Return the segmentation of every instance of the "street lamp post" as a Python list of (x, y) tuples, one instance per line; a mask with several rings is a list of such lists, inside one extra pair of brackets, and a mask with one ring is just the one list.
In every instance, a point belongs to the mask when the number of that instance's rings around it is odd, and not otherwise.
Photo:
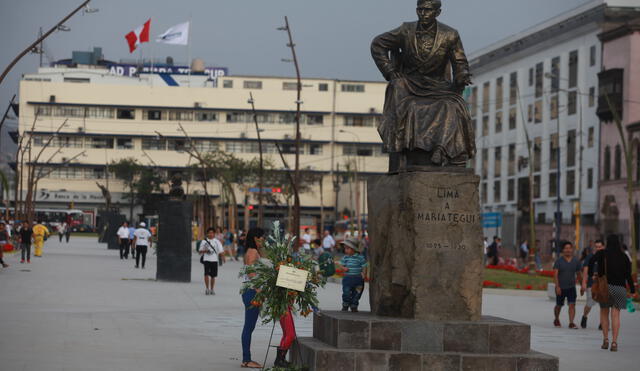
[[(363, 237), (364, 229), (363, 231), (362, 217), (360, 201), (360, 189), (359, 178), (358, 176), (360, 171), (363, 171), (364, 163), (363, 159), (363, 166), (359, 167), (358, 164), (358, 155), (356, 150), (356, 157), (354, 161), (355, 167), (355, 173), (356, 195), (356, 210), (357, 224), (360, 238)], [(338, 132), (353, 135), (356, 139), (358, 143), (362, 143), (357, 133), (342, 129)], [(364, 203), (361, 208), (364, 210)]]

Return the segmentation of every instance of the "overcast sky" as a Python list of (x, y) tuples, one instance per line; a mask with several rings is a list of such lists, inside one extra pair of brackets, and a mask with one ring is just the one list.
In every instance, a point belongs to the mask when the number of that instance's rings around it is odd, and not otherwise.
[[(286, 34), (275, 30), (284, 22), (283, 17), (288, 15), (297, 47), (303, 76), (371, 80), (382, 79), (370, 58), (369, 47), (371, 39), (378, 34), (398, 26), (401, 22), (415, 20), (415, 0), (121, 0), (94, 0), (89, 5), (100, 9), (98, 13), (74, 16), (67, 24), (71, 32), (56, 32), (46, 40), (46, 47), (54, 59), (70, 58), (72, 50), (89, 50), (94, 46), (101, 46), (106, 59), (136, 58), (138, 54), (130, 55), (123, 35), (151, 18), (151, 36), (159, 34), (172, 25), (192, 19), (192, 56), (203, 58), (207, 66), (226, 66), (232, 74), (292, 76), (293, 66), (279, 61), (290, 56), (286, 43)], [(443, 13), (440, 20), (459, 30), (466, 50), (472, 52), (589, 1), (583, 0), (443, 0)], [(83, 1), (79, 0), (0, 0), (0, 68), (4, 69), (15, 56), (36, 38), (39, 27), (49, 28)], [(0, 109), (2, 113), (12, 95), (17, 92), (21, 74), (37, 72), (38, 56), (30, 53), (20, 61), (0, 86)], [(146, 57), (153, 53), (156, 57), (173, 56), (176, 62), (187, 60), (186, 46), (143, 44), (142, 51)]]

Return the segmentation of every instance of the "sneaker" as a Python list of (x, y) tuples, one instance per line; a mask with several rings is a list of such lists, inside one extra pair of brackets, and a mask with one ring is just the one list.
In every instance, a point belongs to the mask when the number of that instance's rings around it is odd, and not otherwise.
[(555, 319), (553, 323), (555, 327), (561, 327), (561, 324), (559, 320), (557, 319)]
[(358, 308), (356, 307), (351, 307), (351, 312), (357, 313), (358, 312)]
[(214, 290), (212, 290), (214, 289), (210, 290), (210, 295), (216, 295)]
[(30, 264), (30, 260), (27, 260), (27, 263)]
[(581, 323), (581, 328), (585, 329), (586, 327), (587, 329), (587, 318), (586, 316), (582, 316)]
[(137, 269), (140, 267), (137, 265), (134, 267)]
[(347, 306), (343, 306), (342, 309), (343, 312), (347, 312), (349, 309), (349, 307)]
[(205, 291), (205, 295), (209, 295), (209, 291), (207, 288)]
[(570, 323), (568, 327), (571, 329), (578, 329), (578, 328), (574, 323)]
[(23, 259), (21, 259), (20, 263), (23, 264), (25, 263), (25, 260)]

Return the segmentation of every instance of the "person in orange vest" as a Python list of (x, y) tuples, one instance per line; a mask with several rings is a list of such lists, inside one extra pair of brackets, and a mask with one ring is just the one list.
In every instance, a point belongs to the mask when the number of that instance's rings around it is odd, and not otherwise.
[(37, 257), (42, 257), (42, 250), (44, 245), (44, 241), (49, 237), (50, 233), (47, 227), (43, 225), (41, 221), (37, 221), (39, 222), (33, 227), (33, 237), (35, 250), (33, 255)]

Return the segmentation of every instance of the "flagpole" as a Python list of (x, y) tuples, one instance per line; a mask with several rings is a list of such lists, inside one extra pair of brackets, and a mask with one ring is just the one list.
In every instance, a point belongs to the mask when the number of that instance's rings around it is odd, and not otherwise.
[(191, 33), (192, 15), (190, 14), (188, 26), (188, 31), (187, 50), (188, 56), (187, 60), (188, 68), (188, 86), (191, 87), (191, 63), (192, 65), (191, 56)]

